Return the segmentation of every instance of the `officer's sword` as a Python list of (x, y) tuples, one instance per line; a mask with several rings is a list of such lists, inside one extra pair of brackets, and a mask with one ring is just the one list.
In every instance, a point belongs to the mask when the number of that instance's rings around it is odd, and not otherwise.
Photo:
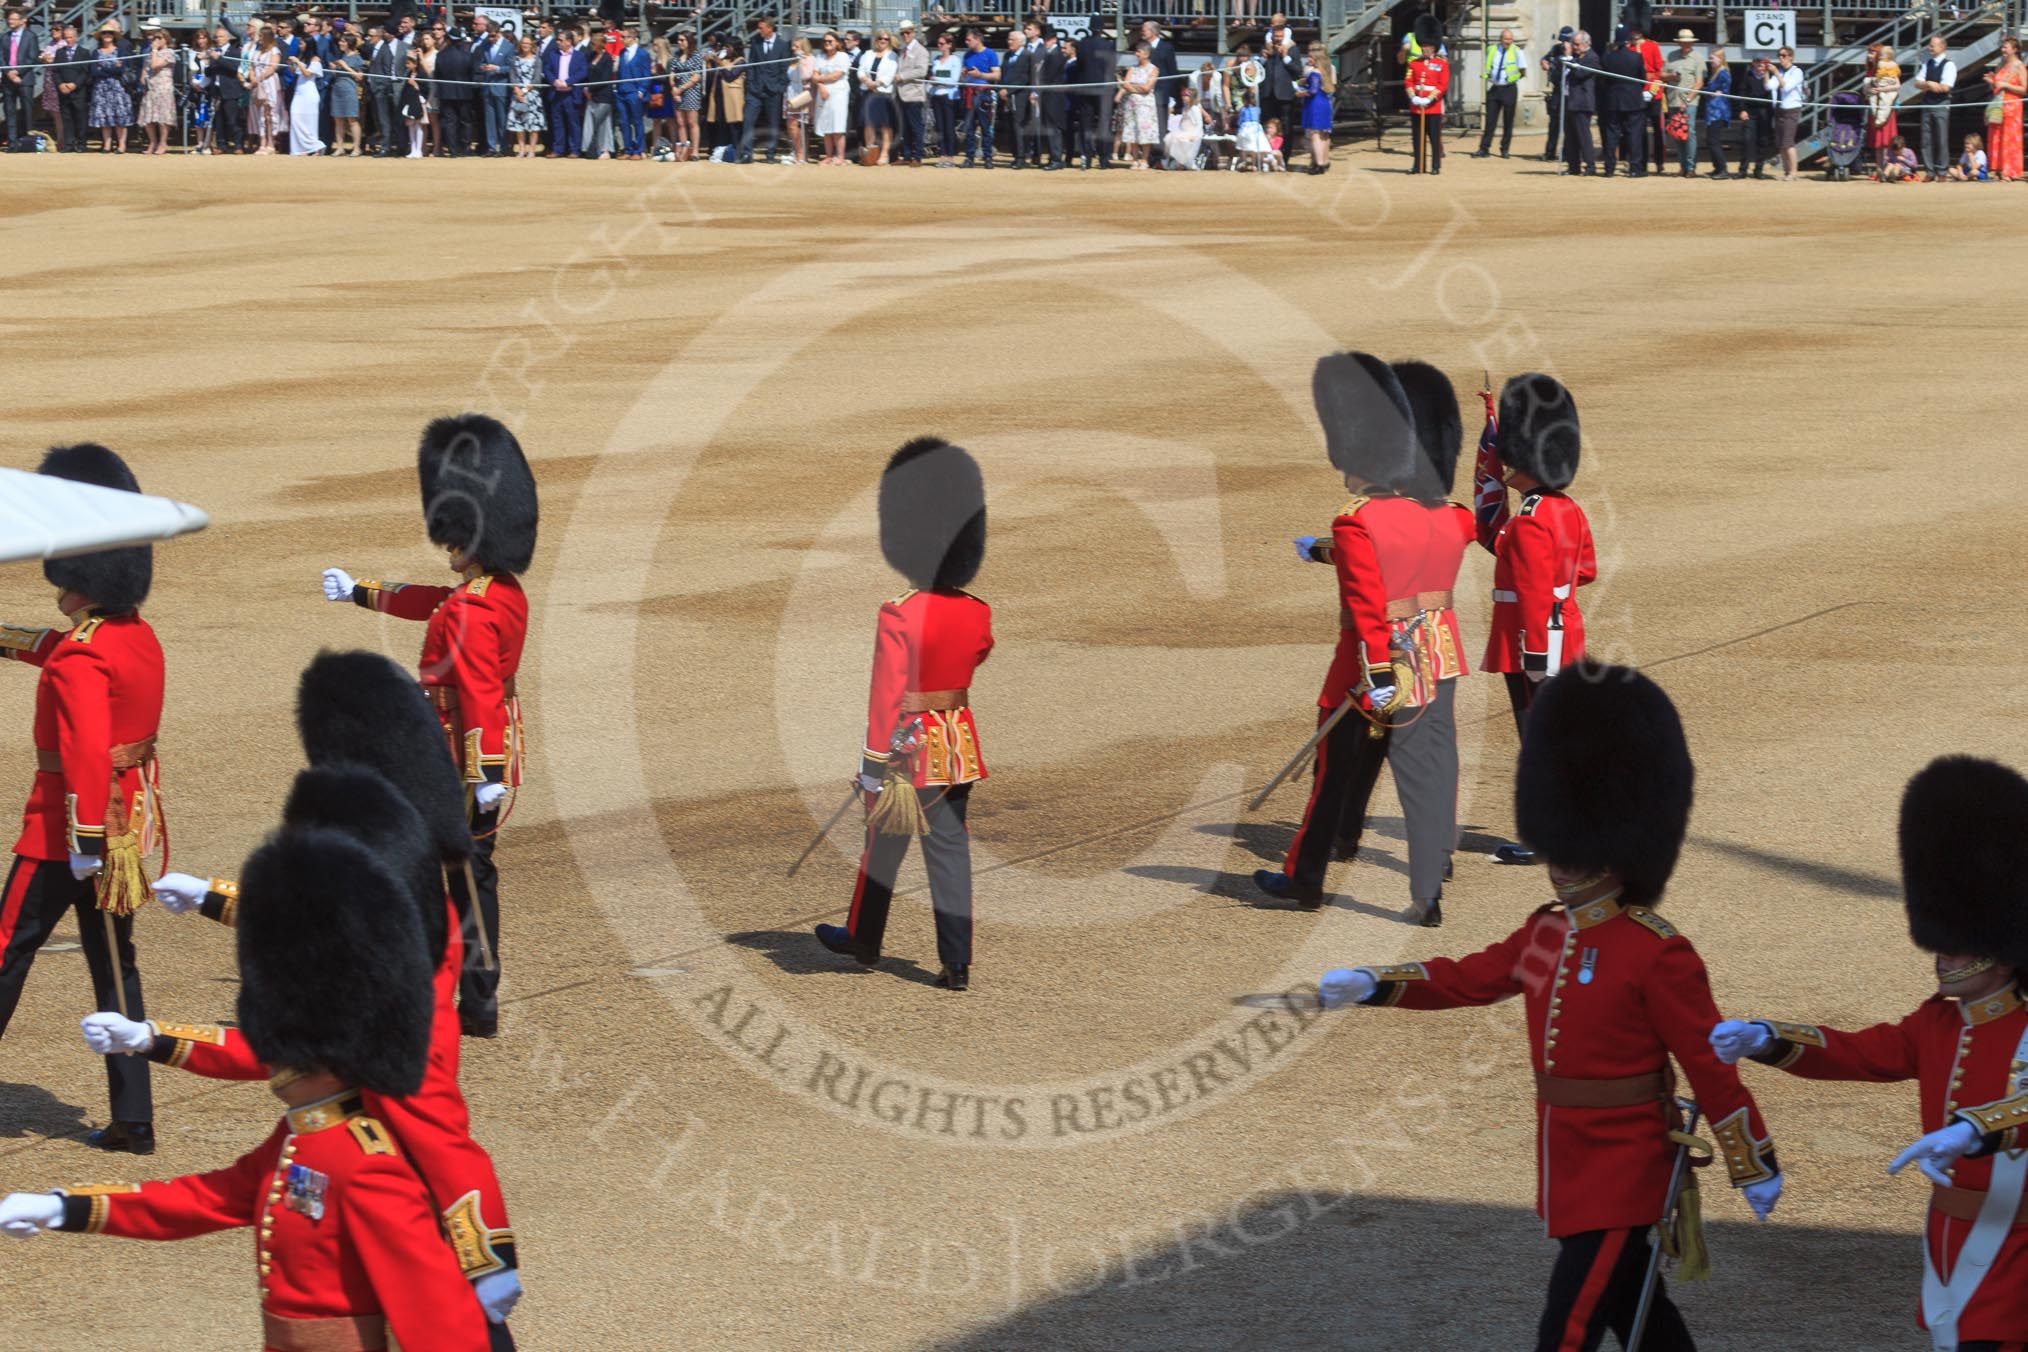
[(1356, 704), (1358, 695), (1350, 695), (1320, 724), (1316, 732), (1256, 795), (1248, 804), (1248, 811), (1255, 811), (1288, 778), (1308, 762), (1315, 750)]
[[(1666, 1195), (1660, 1226), (1672, 1226), (1689, 1167), (1690, 1147), (1688, 1138), (1695, 1133), (1701, 1110), (1696, 1103), (1678, 1098), (1677, 1108), (1685, 1113), (1685, 1124), (1681, 1130), (1685, 1140), (1678, 1146)], [(1656, 1245), (1651, 1252), (1634, 1320), (1625, 1345), (1625, 1352), (1639, 1352), (1652, 1307), (1664, 1252), (1658, 1235)]]
[(796, 860), (789, 868), (786, 876), (794, 877), (803, 864), (827, 837), (829, 833), (861, 798), (864, 792), (855, 781), (848, 789), (847, 795), (836, 810), (823, 824)]

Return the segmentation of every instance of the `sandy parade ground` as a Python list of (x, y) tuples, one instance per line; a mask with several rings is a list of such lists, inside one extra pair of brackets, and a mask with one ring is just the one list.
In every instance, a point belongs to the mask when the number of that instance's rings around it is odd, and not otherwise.
[[(2004, 261), (2017, 192), (1800, 183), (1564, 182), (1538, 162), (1455, 159), (1441, 179), (1407, 177), (1407, 155), (1344, 151), (1329, 176), (1036, 173), (43, 156), (8, 160), (0, 202), (10, 466), (61, 440), (102, 439), (155, 491), (205, 506), (213, 528), (159, 548), (149, 615), (169, 654), (162, 755), (176, 869), (229, 876), (268, 827), (300, 758), (290, 718), (296, 672), (321, 646), (368, 646), (412, 662), (421, 627), (321, 602), (318, 571), (436, 582), (413, 487), (415, 434), (431, 415), (479, 407), (516, 428), (545, 494), (523, 692), (534, 760), (503, 842), (503, 1036), (465, 1044), (464, 1086), (511, 1203), (528, 1292), (513, 1325), (523, 1349), (1510, 1349), (1530, 1342), (1552, 1247), (1534, 1216), (1530, 1085), (1517, 1011), (1316, 1013), (1269, 999), (1332, 966), (1473, 950), (1548, 898), (1543, 874), (1486, 858), (1510, 830), (1514, 730), (1495, 677), (1461, 687), (1464, 844), (1440, 932), (1409, 927), (1398, 806), (1384, 778), (1369, 855), (1332, 871), (1333, 903), (1316, 915), (1259, 907), (1247, 876), (1288, 846), (1301, 788), (1248, 815), (1244, 800), (1305, 738), (1335, 627), (1328, 575), (1296, 563), (1287, 540), (1325, 527), (1343, 497), (1308, 404), (1311, 363), (1336, 346), (1432, 360), (1454, 377), (1476, 436), (1480, 379), (1549, 370), (1573, 388), (1589, 445), (1574, 493), (1593, 520), (1603, 577), (1584, 597), (1593, 652), (1649, 670), (1677, 699), (1698, 761), (1698, 807), (1666, 912), (1702, 951), (1726, 1011), (1852, 1025), (1901, 1015), (1931, 987), (1900, 910), (1892, 825), (1902, 781), (1944, 750), (2028, 763), (2009, 395), (2028, 290)], [(873, 488), (888, 453), (925, 431), (968, 446), (985, 467), (994, 530), (976, 591), (994, 603), (999, 647), (972, 691), (991, 777), (973, 799), (979, 954), (969, 995), (942, 992), (916, 858), (877, 973), (823, 953), (808, 932), (847, 903), (858, 840), (848, 824), (792, 879), (784, 871), (842, 794), (860, 740), (874, 609), (900, 588), (874, 546)], [(1923, 1184), (1884, 1165), (1918, 1131), (1914, 1088), (1811, 1084), (1747, 1066), (1786, 1165), (1789, 1192), (1768, 1226), (1710, 1181), (1714, 1280), (1676, 1292), (1704, 1347), (1913, 1349)], [(0, 1191), (173, 1174), (226, 1163), (273, 1121), (265, 1090), (156, 1070), (158, 1155), (101, 1157), (80, 1142), (105, 1113), (101, 1074), (75, 1033), (90, 990), (70, 925), (41, 960), (0, 1055)], [(246, 1235), (161, 1247), (59, 1236), (5, 1246), (0, 1349), (252, 1346), (260, 1328)], [(138, 923), (150, 1014), (190, 1022), (232, 1015), (231, 936), (154, 910)], [(0, 769), (26, 793), (32, 675), (0, 672)], [(55, 622), (37, 571), (0, 574), (0, 620)], [(1458, 592), (1470, 655), (1483, 646), (1491, 559), (1473, 550)]]

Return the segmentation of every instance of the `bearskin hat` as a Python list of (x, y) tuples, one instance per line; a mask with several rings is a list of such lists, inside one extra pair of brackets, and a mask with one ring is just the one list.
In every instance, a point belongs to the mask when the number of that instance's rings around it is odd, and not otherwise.
[(535, 479), (515, 436), (495, 418), (470, 413), (435, 420), (425, 428), (418, 451), (418, 475), (429, 540), (439, 545), (453, 547), (487, 572), (522, 573), (530, 567), (537, 539), (538, 495)]
[(986, 540), (987, 514), (982, 474), (975, 460), (963, 449), (929, 436), (909, 441), (894, 454), (883, 472), (878, 493), (879, 536), (883, 558), (917, 590), (946, 591), (962, 589), (975, 577), (983, 561)]
[(251, 1048), (271, 1067), (329, 1071), (351, 1086), (395, 1096), (414, 1094), (421, 1084), (428, 1055), (433, 1006), (432, 971), (407, 890), (379, 855), (348, 835), (312, 828), (283, 829), (253, 852), (243, 868), (236, 930), (241, 989), (237, 1005), (240, 1024)]
[(1628, 668), (1581, 662), (1539, 686), (1528, 714), (1516, 776), (1515, 811), (1519, 836), (1547, 860), (1570, 870), (1612, 870), (1622, 879), (1626, 904), (1656, 905), (1674, 869), (1687, 828), (1693, 797), (1694, 768), (1677, 711), (1664, 691), (1650, 679)]
[(389, 660), (370, 651), (323, 651), (306, 667), (298, 685), (297, 726), (306, 757), (312, 765), (349, 764), (374, 769), (404, 795), (421, 818), (437, 856), (444, 861), (463, 861), (474, 848), (465, 807), (465, 788), (450, 754), (442, 726), (416, 681)]
[[(135, 545), (44, 561), (44, 576), (54, 587), (89, 597), (102, 612), (119, 613), (135, 611), (145, 600), (152, 584), (152, 545)], [(138, 494), (138, 483), (125, 462), (112, 450), (92, 442), (49, 449), (37, 471), (44, 476)]]
[(1444, 37), (1443, 25), (1436, 15), (1427, 12), (1416, 15), (1413, 25), (1413, 31), (1416, 42), (1427, 52), (1432, 53), (1442, 44)]
[(1341, 352), (1320, 358), (1313, 372), (1313, 402), (1325, 435), (1330, 462), (1342, 473), (1354, 475), (1378, 486), (1399, 491), (1412, 489), (1421, 455), (1417, 445), (1412, 409), (1392, 367), (1363, 352)]
[(1417, 474), (1415, 496), (1432, 500), (1448, 497), (1452, 490), (1463, 441), (1462, 419), (1455, 392), (1448, 377), (1428, 363), (1413, 360), (1393, 363), (1392, 368), (1407, 398), (1425, 467), (1431, 471), (1433, 480)]
[(449, 925), (441, 863), (420, 815), (398, 789), (379, 773), (363, 766), (335, 762), (306, 768), (297, 775), (283, 809), (283, 826), (290, 828), (312, 827), (341, 832), (372, 848), (396, 877), (406, 883), (433, 968), (442, 965)]
[(2028, 781), (2009, 767), (1966, 755), (1938, 758), (1909, 781), (1900, 807), (1899, 844), (1905, 902), (1911, 936), (1916, 945), (1935, 953), (1966, 954), (2004, 962), (2028, 974), (2028, 899), (2018, 858), (2021, 840), (2028, 837)]
[(1508, 379), (1502, 390), (1498, 407), (1497, 451), (1504, 466), (1527, 474), (1546, 487), (1561, 490), (1574, 480), (1579, 463), (1581, 445), (1578, 415), (1572, 396), (1561, 383), (1546, 375), (1533, 372)]

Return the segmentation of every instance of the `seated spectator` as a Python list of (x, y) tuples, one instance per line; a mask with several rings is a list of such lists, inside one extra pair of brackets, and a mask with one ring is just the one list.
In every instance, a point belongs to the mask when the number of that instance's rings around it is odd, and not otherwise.
[(1164, 143), (1164, 169), (1196, 171), (1199, 167), (1198, 158), (1205, 130), (1203, 115), (1195, 89), (1187, 86), (1180, 91), (1178, 111), (1170, 120)]
[(1918, 160), (1914, 151), (1908, 147), (1905, 138), (1898, 136), (1889, 144), (1886, 161), (1879, 176), (1885, 182), (1919, 181)]
[(1965, 137), (1961, 156), (1947, 173), (1953, 181), (1985, 181), (1988, 176), (1988, 162), (1980, 133), (1971, 133)]

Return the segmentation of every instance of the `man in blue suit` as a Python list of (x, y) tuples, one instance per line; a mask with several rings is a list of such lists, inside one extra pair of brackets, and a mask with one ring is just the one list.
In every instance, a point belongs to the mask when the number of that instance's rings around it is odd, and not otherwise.
[(473, 18), (475, 34), (471, 51), (476, 78), (480, 82), (481, 132), (485, 156), (496, 157), (501, 156), (507, 113), (511, 92), (511, 76), (514, 50), (493, 27), (487, 16), (480, 14)]
[(755, 34), (749, 44), (743, 69), (745, 90), (743, 126), (739, 147), (739, 162), (752, 162), (754, 137), (757, 122), (764, 122), (770, 129), (768, 160), (773, 162), (781, 140), (783, 105), (787, 84), (788, 45), (776, 35), (774, 21), (764, 16), (757, 21)]
[(566, 28), (558, 30), (556, 43), (544, 65), (544, 79), (550, 91), (550, 158), (576, 157), (580, 153), (585, 94), (581, 86), (587, 78), (587, 59), (577, 44), (578, 35), (575, 29)]
[(617, 65), (616, 110), (622, 159), (644, 160), (644, 119), (645, 107), (654, 75), (652, 54), (639, 44), (637, 32), (628, 29)]

